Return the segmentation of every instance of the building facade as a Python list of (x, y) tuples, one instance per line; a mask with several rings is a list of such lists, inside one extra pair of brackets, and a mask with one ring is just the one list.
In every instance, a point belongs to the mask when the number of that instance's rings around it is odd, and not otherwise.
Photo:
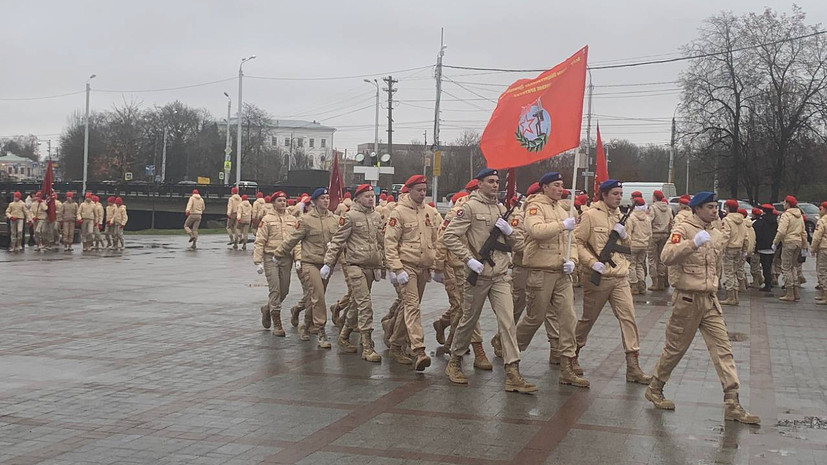
[(44, 164), (25, 158), (10, 153), (4, 156), (0, 156), (0, 170), (4, 173), (6, 177), (18, 182), (29, 181), (37, 181), (42, 180), (44, 173)]
[(332, 161), (334, 128), (322, 125), (315, 121), (289, 120), (275, 120), (274, 125), (270, 127), (270, 134), (268, 145), (292, 156), (290, 158), (291, 168), (295, 164), (303, 164), (304, 159), (309, 166), (301, 166), (301, 168), (322, 169), (328, 169)]

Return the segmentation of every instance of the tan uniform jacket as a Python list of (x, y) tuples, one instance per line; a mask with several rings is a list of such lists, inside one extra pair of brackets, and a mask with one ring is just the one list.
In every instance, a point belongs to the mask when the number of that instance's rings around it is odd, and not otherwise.
[[(468, 200), (460, 209), (445, 231), (443, 239), (448, 250), (456, 255), (465, 264), (472, 258), (480, 260), (479, 251), (495, 226), (495, 222), (507, 209), (495, 199), (491, 199), (486, 197), (478, 191), (474, 191), (468, 198)], [(511, 263), (507, 252), (495, 250), (490, 254), (494, 262), (493, 268), (489, 263), (484, 263), (483, 273), (479, 276), (489, 278), (506, 274)], [(523, 240), (520, 229), (514, 227), (514, 233), (509, 236), (500, 236), (498, 241), (510, 247)], [(464, 237), (468, 242), (462, 240)]]
[(724, 235), (726, 242), (725, 248), (730, 249), (740, 249), (744, 252), (748, 252), (747, 230), (745, 222), (745, 219), (741, 213), (735, 212), (730, 212), (723, 220), (721, 229)]
[(241, 201), (237, 207), (237, 211), (236, 218), (239, 223), (243, 223), (247, 224), (251, 223), (252, 217), (252, 205), (247, 201)]
[(344, 250), (344, 262), (348, 265), (360, 266), (370, 268), (384, 268), (384, 241), (381, 218), (372, 207), (366, 208), (357, 203), (352, 203), (351, 207), (338, 220), (338, 227), (332, 239), (325, 255), (324, 263), (332, 268)]
[(95, 224), (98, 225), (102, 224), (104, 220), (104, 207), (98, 202), (93, 202), (93, 203), (95, 210)]
[(811, 246), (811, 250), (814, 252), (821, 250), (827, 250), (827, 240), (824, 239), (825, 230), (827, 230), (827, 215), (822, 215), (818, 221), (816, 225), (815, 230), (813, 234)]
[(257, 198), (252, 204), (252, 219), (257, 221), (262, 219), (263, 216), (262, 209), (266, 202), (263, 198)]
[(59, 201), (58, 199), (54, 199), (55, 207), (55, 221), (61, 221), (60, 214), (63, 202)]
[(125, 205), (117, 206), (116, 207), (113, 213), (112, 224), (121, 226), (122, 227), (126, 225), (128, 221), (128, 217), (127, 210)]
[(189, 199), (185, 211), (192, 215), (200, 215), (204, 213), (205, 207), (205, 203), (202, 197), (198, 194), (192, 194)]
[(753, 228), (753, 222), (750, 218), (745, 218), (744, 223), (746, 227), (747, 241), (746, 239), (747, 245), (746, 252), (752, 254), (755, 250), (756, 242), (756, 236), (755, 232)]
[(112, 204), (108, 204), (106, 208), (105, 209), (105, 219), (108, 225), (112, 220), (114, 216), (115, 212), (117, 206), (113, 203)]
[(676, 228), (679, 224), (687, 219), (693, 215), (691, 209), (682, 207), (674, 217), (672, 229)]
[[(619, 208), (610, 212), (604, 201), (599, 201), (592, 204), (592, 208), (582, 214), (579, 223), (574, 231), (577, 242), (577, 248), (581, 264), (590, 269), (598, 260), (598, 255), (604, 247), (614, 226), (619, 222), (621, 215)], [(606, 269), (602, 276), (611, 277), (626, 277), (628, 273), (629, 262), (623, 254), (614, 253), (612, 259), (615, 264), (614, 268), (610, 263), (605, 263)], [(631, 242), (627, 232), (627, 238), (617, 242), (620, 244), (629, 247)]]
[(434, 270), (442, 271), (448, 266), (455, 268), (464, 266), (464, 263), (454, 254), (448, 251), (444, 241), (444, 233), (450, 223), (455, 217), (457, 212), (468, 199), (467, 196), (459, 199), (455, 205), (447, 212), (437, 231), (437, 243)]
[(237, 219), (237, 211), (238, 207), (241, 202), (241, 198), (238, 194), (234, 194), (228, 199), (227, 208), (227, 216), (233, 219)]
[(91, 201), (83, 201), (78, 207), (76, 220), (95, 220), (95, 207)]
[(806, 248), (807, 244), (807, 236), (801, 210), (796, 207), (792, 207), (784, 211), (781, 215), (779, 219), (778, 227), (776, 236), (773, 242), (776, 245), (780, 243), (792, 245), (799, 247)]
[[(524, 224), (526, 239), (522, 260), (525, 267), (530, 269), (547, 270), (561, 273), (568, 245), (568, 236), (562, 222), (570, 215), (559, 201), (555, 201), (543, 194), (539, 194), (529, 199), (526, 203)], [(575, 241), (573, 240), (572, 245), (571, 260), (577, 264), (579, 258)]]
[[(670, 282), (676, 289), (691, 292), (707, 292), (714, 293), (718, 291), (720, 273), (725, 242), (724, 234), (719, 230), (712, 228), (710, 224), (706, 224), (696, 215), (692, 215), (673, 229), (669, 239), (665, 245), (660, 258), (669, 268)], [(700, 247), (696, 248), (693, 240), (696, 234), (703, 229), (711, 235), (711, 240)]]
[(646, 211), (634, 210), (628, 220), (626, 225), (628, 234), (631, 240), (631, 250), (645, 250), (649, 248), (651, 239), (653, 234), (653, 230), (652, 226), (653, 222)]
[(294, 229), (287, 240), (280, 244), (274, 254), (277, 258), (287, 256), (294, 247), (300, 244), (301, 248), (300, 253), (302, 262), (322, 266), (324, 262), (327, 245), (331, 240), (338, 226), (337, 218), (328, 210), (321, 210), (313, 207), (298, 220)]
[(342, 216), (352, 207), (353, 203), (352, 199), (347, 198), (342, 200), (337, 206), (333, 214), (337, 216)]
[(522, 267), (525, 248), (528, 240), (524, 219), (525, 219), (525, 201), (520, 207), (514, 210), (508, 219), (510, 223), (515, 229), (519, 228), (522, 239), (519, 245), (512, 246), (512, 253), (511, 255), (512, 265), (516, 267)]
[(48, 219), (48, 204), (44, 201), (38, 202), (34, 201), (30, 209), (30, 215), (31, 219), (35, 219), (39, 221), (44, 221)]
[[(293, 216), (285, 212), (279, 214), (274, 208), (273, 213), (265, 215), (262, 219), (256, 232), (253, 256), (254, 265), (262, 262), (265, 255), (273, 255), (278, 248), (296, 229), (297, 219)], [(300, 260), (301, 245), (297, 244), (292, 250), (292, 256), (294, 260)]]
[(392, 271), (398, 272), (406, 265), (416, 268), (432, 268), (435, 264), (437, 234), (441, 219), (438, 212), (433, 208), (423, 203), (418, 205), (406, 195), (390, 213), (387, 224), (385, 228), (384, 243), (386, 263)]
[(78, 208), (78, 204), (72, 200), (70, 201), (64, 201), (61, 205), (61, 207), (58, 211), (58, 221), (64, 222), (68, 221), (75, 222), (77, 218)]
[(653, 235), (668, 235), (671, 230), (673, 222), (673, 214), (672, 210), (668, 204), (663, 202), (658, 201), (650, 205), (649, 210), (651, 221), (651, 230)]

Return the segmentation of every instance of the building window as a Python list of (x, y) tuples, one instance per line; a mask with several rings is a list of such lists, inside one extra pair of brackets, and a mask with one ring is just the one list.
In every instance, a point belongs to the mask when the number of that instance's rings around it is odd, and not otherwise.
[(290, 138), (288, 137), (287, 136), (284, 140), (284, 145), (285, 147), (289, 147), (291, 145), (290, 142)]
[(314, 148), (315, 139), (314, 138), (310, 138), (309, 141), (309, 146), (310, 148)]
[(320, 147), (322, 148), (326, 148), (326, 139), (322, 138), (321, 140), (320, 138)]
[(273, 136), (271, 139), (271, 145), (276, 146), (277, 146), (278, 142), (278, 140), (277, 136)]
[(304, 138), (301, 137), (297, 139), (297, 146), (299, 147), (303, 147)]

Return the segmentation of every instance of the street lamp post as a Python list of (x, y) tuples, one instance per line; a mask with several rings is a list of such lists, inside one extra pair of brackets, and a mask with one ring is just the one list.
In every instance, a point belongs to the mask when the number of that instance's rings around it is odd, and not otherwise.
[(244, 58), (241, 61), (239, 66), (238, 89), (238, 100), (237, 123), (237, 138), (236, 169), (236, 185), (238, 186), (241, 180), (241, 147), (242, 125), (242, 102), (243, 104), (242, 95), (243, 73), (242, 67), (244, 63), (253, 59), (257, 56), (252, 54), (250, 57)]
[(84, 143), (83, 166), (83, 181), (82, 192), (85, 193), (87, 188), (88, 174), (89, 125), (90, 113), (90, 99), (91, 85), (90, 81), (96, 77), (96, 75), (92, 73), (86, 82), (86, 97), (85, 114)]
[(374, 149), (374, 153), (379, 156), (378, 142), (379, 138), (379, 125), (380, 95), (380, 88), (376, 79), (370, 80), (364, 78), (364, 82), (375, 85), (376, 87), (375, 119), (375, 128)]
[[(228, 98), (227, 114), (226, 131), (226, 136), (225, 155), (224, 160), (225, 162), (230, 161), (231, 146), (230, 133), (230, 128), (231, 108), (232, 102), (230, 97), (228, 93), (224, 91), (224, 95)], [(230, 173), (228, 169), (222, 167), (224, 174), (224, 184), (225, 186), (229, 184), (229, 175)]]

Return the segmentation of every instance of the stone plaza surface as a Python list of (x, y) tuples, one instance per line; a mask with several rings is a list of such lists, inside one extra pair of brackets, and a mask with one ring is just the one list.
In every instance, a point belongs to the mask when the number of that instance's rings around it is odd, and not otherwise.
[[(475, 371), (466, 357), (467, 386), (452, 385), (442, 373), (449, 357), (437, 346), (431, 323), (448, 305), (443, 287), (430, 282), (422, 304), (426, 343), (434, 364), (421, 374), (391, 361), (381, 340), (379, 321), (396, 295), (386, 280), (374, 286), (376, 341), (384, 360), (374, 365), (354, 355), (316, 348), (315, 340), (302, 343), (284, 315), (288, 337), (279, 339), (261, 328), (259, 307), (266, 299), (266, 282), (251, 263), (251, 251), (228, 251), (225, 236), (202, 236), (197, 252), (186, 251), (185, 236), (129, 237), (124, 252), (0, 254), (0, 464), (130, 464), (134, 463), (231, 464), (278, 463), (335, 464), (827, 464), (827, 344), (827, 307), (814, 305), (814, 259), (804, 264), (808, 279), (799, 304), (786, 304), (756, 291), (743, 292), (740, 307), (724, 307), (741, 381), (741, 402), (763, 419), (760, 428), (723, 421), (722, 387), (699, 334), (665, 389), (678, 406), (676, 412), (658, 411), (643, 398), (644, 386), (626, 383), (618, 324), (607, 305), (580, 357), (591, 385), (589, 390), (557, 385), (558, 367), (548, 366), (548, 343), (540, 332), (524, 354), (520, 370), (540, 389), (536, 395), (504, 393), (502, 360), (495, 360), (494, 372)], [(650, 373), (664, 345), (665, 323), (671, 313), (666, 292), (634, 297), (641, 340), (641, 366)], [(489, 341), (497, 326), (491, 310), (485, 310), (481, 321), (487, 353), (494, 359)], [(328, 307), (346, 291), (342, 275), (337, 269), (328, 289)], [(284, 306), (288, 310), (301, 295), (295, 274)], [(575, 307), (582, 312), (579, 289)]]

